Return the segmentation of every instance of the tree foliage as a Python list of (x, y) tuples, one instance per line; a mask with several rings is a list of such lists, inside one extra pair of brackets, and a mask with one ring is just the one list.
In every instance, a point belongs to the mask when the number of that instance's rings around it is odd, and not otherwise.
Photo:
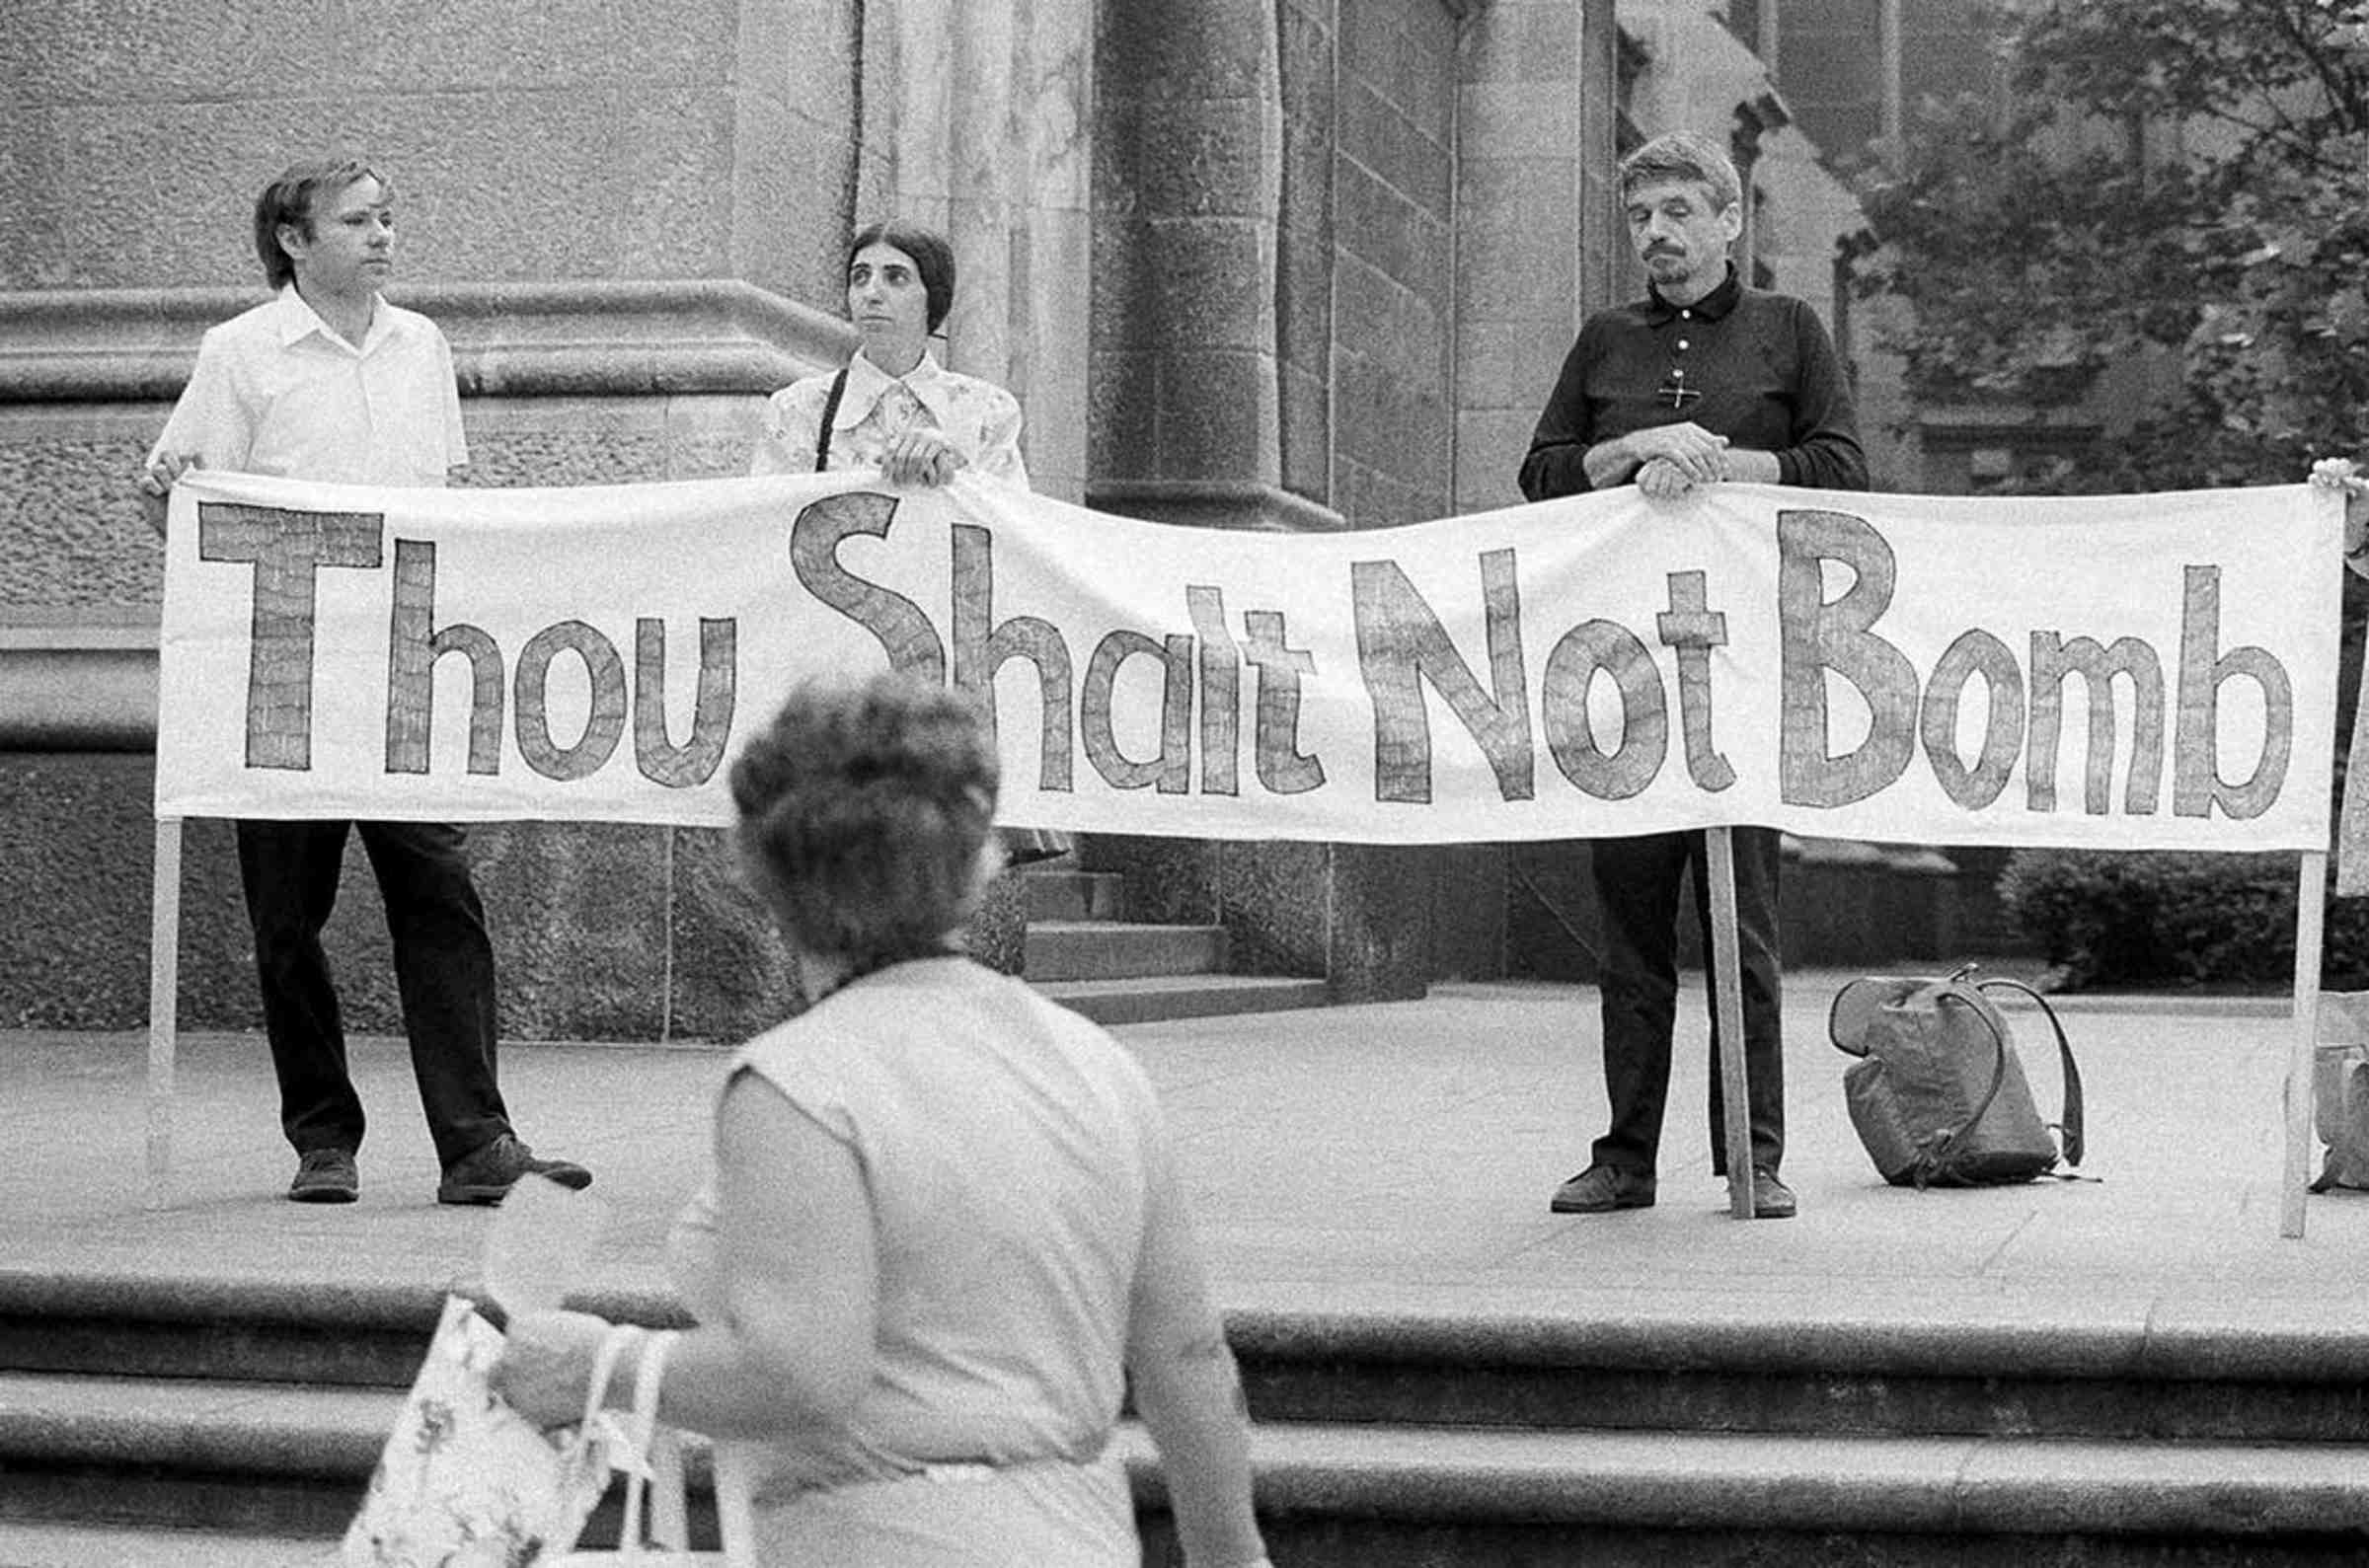
[(2369, 0), (1983, 0), (1996, 19), (2007, 90), (1926, 105), (1894, 167), (1866, 188), (1873, 247), (1859, 260), (1859, 293), (1904, 300), (1909, 324), (1892, 336), (1918, 402), (2061, 410), (2108, 401), (2112, 441), (2058, 488), (2136, 490), (2297, 480), (2315, 455), (2360, 452), (2369, 431)]

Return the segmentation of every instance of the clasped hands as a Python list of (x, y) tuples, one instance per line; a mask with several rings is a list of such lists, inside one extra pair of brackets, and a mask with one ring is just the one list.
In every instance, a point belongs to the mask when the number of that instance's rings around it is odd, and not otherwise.
[(1725, 481), (1729, 476), (1728, 440), (1689, 421), (1641, 429), (1624, 438), (1627, 449), (1641, 460), (1634, 479), (1641, 491), (1652, 499), (1670, 499), (1683, 496), (1698, 485)]
[(941, 431), (925, 426), (916, 426), (888, 440), (879, 459), (883, 477), (891, 484), (937, 486), (950, 483), (966, 464), (966, 458)]

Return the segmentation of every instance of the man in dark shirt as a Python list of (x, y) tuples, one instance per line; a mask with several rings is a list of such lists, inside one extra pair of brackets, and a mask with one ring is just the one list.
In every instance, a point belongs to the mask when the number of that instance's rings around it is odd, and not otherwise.
[[(1865, 490), (1869, 482), (1847, 379), (1826, 330), (1803, 301), (1744, 288), (1727, 254), (1742, 229), (1741, 185), (1730, 159), (1709, 138), (1681, 132), (1652, 139), (1623, 162), (1618, 176), (1631, 241), (1649, 278), (1647, 298), (1589, 316), (1566, 360), (1519, 473), (1523, 495), (1534, 501), (1633, 483), (1648, 497), (1671, 501), (1722, 481)], [(1698, 830), (1595, 841), (1591, 862), (1602, 915), (1601, 1020), (1611, 1127), (1593, 1146), (1590, 1164), (1556, 1191), (1553, 1211), (1589, 1214), (1651, 1206), (1668, 1081), (1677, 990), (1678, 891), (1691, 864), (1697, 917), (1710, 940), (1706, 834)], [(1778, 1177), (1784, 1147), (1778, 831), (1738, 825), (1732, 831), (1756, 1217), (1791, 1218), (1796, 1199)], [(1725, 1174), (1716, 1010), (1710, 1103), (1714, 1172)]]

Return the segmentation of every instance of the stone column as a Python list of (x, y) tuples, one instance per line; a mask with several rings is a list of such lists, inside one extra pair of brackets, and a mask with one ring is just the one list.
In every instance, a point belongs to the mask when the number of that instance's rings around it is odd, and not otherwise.
[(1515, 476), (1544, 403), (1583, 317), (1610, 301), (1626, 239), (1614, 227), (1615, 106), (1610, 102), (1615, 30), (1609, 0), (1495, 0), (1469, 21), (1460, 101), (1456, 357), (1456, 503), (1461, 512), (1518, 503)]
[[(1455, 362), (1455, 504), (1463, 513), (1519, 503), (1516, 476), (1542, 409), (1583, 317), (1614, 299), (1627, 255), (1613, 185), (1617, 148), (1617, 36), (1611, 0), (1492, 0), (1466, 21), (1460, 89)], [(1465, 913), (1439, 927), (1434, 956), (1443, 973), (1497, 974), (1509, 960), (1526, 974), (1592, 979), (1593, 899), (1582, 843), (1543, 843), (1444, 850), (1443, 887), (1454, 888)]]
[(1296, 496), (1283, 487), (1280, 433), (1277, 276), (1284, 158), (1284, 109), (1276, 0), (1105, 0), (1099, 49), (1093, 323), (1094, 336), (1090, 504), (1123, 513), (1196, 525), (1306, 530), (1340, 526), (1323, 498)]
[(866, 70), (868, 95), (888, 105), (888, 134), (866, 142), (867, 156), (886, 164), (865, 172), (862, 188), (882, 191), (880, 210), (860, 212), (859, 223), (891, 210), (941, 229), (955, 245), (958, 269), (957, 299), (949, 322), (947, 354), (951, 367), (997, 382), (1014, 392), (1025, 408), (1024, 447), (1035, 490), (1075, 503), (1085, 494), (1091, 216), (1088, 124), (1093, 93), (1093, 5), (1086, 0), (900, 0), (885, 30), (886, 53)]

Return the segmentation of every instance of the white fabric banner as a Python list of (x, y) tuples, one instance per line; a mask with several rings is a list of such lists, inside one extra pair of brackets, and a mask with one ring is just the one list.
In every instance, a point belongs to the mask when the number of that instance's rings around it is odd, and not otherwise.
[(1615, 836), (1717, 823), (1759, 823), (1818, 837), (1936, 843), (2318, 851), (2328, 847), (2339, 596), (2340, 506), (2309, 485), (2079, 499), (1911, 497), (1723, 485), (1682, 502), (1648, 502), (1633, 488), (1387, 530), (1311, 537), (1192, 530), (1138, 522), (967, 481), (941, 492), (850, 474), (558, 489), (374, 489), (194, 473), (175, 488), (167, 554), (156, 812), (160, 815), (727, 822), (729, 757), (802, 676), (902, 665), (994, 692), (1007, 822), (1065, 829), (1217, 838), (1411, 843)]

